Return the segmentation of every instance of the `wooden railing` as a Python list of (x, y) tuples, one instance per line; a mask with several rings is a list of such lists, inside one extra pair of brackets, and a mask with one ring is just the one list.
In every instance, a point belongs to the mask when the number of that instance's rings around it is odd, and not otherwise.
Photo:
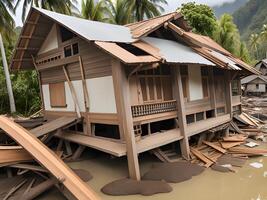
[(155, 114), (167, 112), (174, 111), (178, 110), (177, 109), (176, 99), (171, 101), (167, 101), (159, 103), (152, 103), (139, 105), (135, 105), (131, 106), (132, 114), (133, 117), (138, 117), (142, 116)]

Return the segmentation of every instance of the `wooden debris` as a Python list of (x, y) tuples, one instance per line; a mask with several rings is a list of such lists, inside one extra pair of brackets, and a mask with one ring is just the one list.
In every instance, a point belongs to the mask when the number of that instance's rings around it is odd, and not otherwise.
[(213, 143), (207, 141), (203, 141), (203, 143), (209, 146), (222, 153), (225, 154), (227, 151), (219, 146)]
[(233, 147), (229, 149), (230, 154), (231, 153), (240, 154), (247, 154), (249, 156), (263, 155), (267, 154), (267, 150), (265, 149), (255, 149), (244, 147)]
[(222, 147), (222, 148), (227, 149), (237, 146), (238, 146), (244, 143), (245, 142), (228, 142), (220, 141), (220, 143)]
[(239, 134), (237, 135), (236, 135), (228, 137), (223, 137), (223, 141), (232, 142), (243, 142), (248, 138), (246, 136)]
[(4, 116), (0, 116), (0, 128), (4, 130), (7, 134), (15, 140), (26, 150), (31, 153), (32, 156), (47, 169), (50, 173), (54, 175), (56, 179), (60, 181), (72, 194), (72, 195), (78, 199), (95, 199), (93, 200), (99, 199), (92, 189), (79, 178), (67, 165), (46, 146), (32, 134), (28, 131), (12, 121), (8, 118)]
[(198, 158), (206, 164), (204, 166), (207, 168), (211, 166), (214, 162), (212, 158), (208, 159), (207, 156), (202, 153), (196, 149), (194, 148), (190, 148), (192, 154)]

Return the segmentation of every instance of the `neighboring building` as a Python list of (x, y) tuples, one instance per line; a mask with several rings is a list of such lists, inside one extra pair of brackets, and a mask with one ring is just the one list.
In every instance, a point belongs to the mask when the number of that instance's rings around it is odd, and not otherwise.
[(175, 12), (159, 17), (123, 26), (101, 23), (64, 15), (36, 8), (32, 8), (24, 25), (15, 50), (11, 64), (12, 70), (19, 70), (36, 69), (39, 73), (44, 115), (49, 121), (62, 116), (74, 116), (81, 117), (82, 123), (76, 127), (76, 131), (69, 130), (57, 136), (61, 138), (97, 149), (115, 156), (127, 156), (130, 178), (140, 179), (138, 155), (144, 152), (170, 143), (179, 142), (182, 154), (185, 158), (189, 159), (189, 137), (230, 122), (232, 118), (232, 112), (241, 112), (240, 91), (240, 76), (260, 73), (236, 58), (208, 37), (192, 33), (180, 13)]
[(265, 60), (260, 61), (255, 65), (255, 69), (256, 69), (262, 73), (262, 75), (254, 75), (256, 74), (250, 75), (240, 80), (243, 87), (245, 95), (262, 95), (266, 94), (267, 90), (267, 59), (263, 59)]

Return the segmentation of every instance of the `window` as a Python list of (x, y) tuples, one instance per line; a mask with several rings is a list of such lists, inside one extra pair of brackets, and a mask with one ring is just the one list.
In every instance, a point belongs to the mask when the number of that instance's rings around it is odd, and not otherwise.
[(207, 67), (201, 67), (201, 71), (202, 83), (203, 96), (204, 98), (208, 98), (209, 96), (209, 86), (208, 79), (209, 81), (208, 76), (208, 71)]
[(76, 35), (64, 27), (60, 26), (60, 29), (61, 41), (64, 42), (71, 39), (75, 37)]
[(188, 97), (189, 97), (188, 92), (189, 92), (188, 89), (189, 85), (188, 87), (188, 69), (187, 65), (181, 65), (180, 69), (181, 77), (182, 87), (183, 91), (183, 95), (186, 101), (187, 101)]
[(256, 84), (256, 89), (259, 89), (259, 84)]
[(137, 74), (140, 84), (141, 91), (143, 102), (152, 102), (165, 101), (172, 100), (172, 82), (169, 67), (164, 65), (155, 69), (147, 70), (138, 72)]
[(69, 57), (75, 55), (76, 55), (80, 52), (79, 51), (78, 43), (74, 43), (74, 44), (66, 46), (65, 48), (64, 46), (64, 53), (65, 57)]
[(61, 83), (50, 83), (49, 85), (50, 99), (50, 103), (51, 107), (64, 107), (68, 106), (66, 104), (65, 87), (64, 82), (59, 82)]

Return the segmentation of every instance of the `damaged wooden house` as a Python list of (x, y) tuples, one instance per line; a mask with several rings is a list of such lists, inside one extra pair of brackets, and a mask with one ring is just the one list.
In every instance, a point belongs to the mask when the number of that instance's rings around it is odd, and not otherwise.
[(11, 70), (28, 70), (37, 69), (39, 76), (40, 86), (44, 115), (50, 123), (59, 123), (60, 119), (67, 117), (77, 119), (77, 124), (57, 133), (56, 137), (99, 150), (118, 157), (127, 156), (130, 178), (140, 179), (138, 154), (172, 143), (178, 143), (184, 158), (189, 158), (189, 141), (190, 137), (213, 128), (229, 123), (234, 112), (241, 112), (240, 90), (240, 77), (250, 74), (260, 73), (232, 55), (208, 37), (194, 34), (180, 13), (176, 12), (147, 20), (122, 26), (86, 20), (37, 8), (31, 8), (16, 47), (11, 64)]
[(261, 72), (261, 75), (257, 75), (253, 74), (241, 79), (241, 85), (243, 86), (244, 92), (247, 95), (265, 95), (267, 92), (267, 59), (264, 59), (255, 64), (255, 69), (256, 69)]

